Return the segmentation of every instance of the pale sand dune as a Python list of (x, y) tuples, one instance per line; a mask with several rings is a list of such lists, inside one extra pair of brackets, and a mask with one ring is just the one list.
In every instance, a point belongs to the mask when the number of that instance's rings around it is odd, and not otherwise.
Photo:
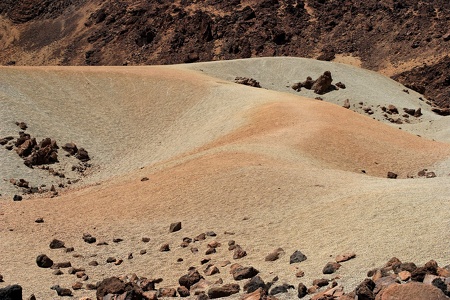
[[(164, 67), (104, 68), (1, 68), (0, 73), (0, 136), (17, 132), (14, 120), (26, 121), (32, 134), (53, 137), (64, 142), (73, 141), (88, 149), (97, 168), (77, 189), (67, 191), (57, 198), (37, 198), (14, 203), (6, 196), (0, 204), (1, 251), (0, 272), (6, 280), (0, 287), (13, 283), (22, 284), (26, 297), (33, 293), (40, 299), (56, 299), (56, 293), (48, 288), (56, 283), (69, 288), (76, 280), (73, 275), (52, 276), (51, 270), (37, 268), (34, 257), (44, 252), (57, 262), (70, 260), (75, 267), (85, 267), (91, 284), (109, 276), (134, 272), (141, 276), (165, 278), (159, 287), (176, 286), (177, 280), (191, 266), (199, 267), (210, 238), (194, 245), (201, 250), (197, 255), (179, 245), (183, 238), (213, 229), (222, 245), (211, 257), (213, 263), (233, 257), (227, 249), (227, 240), (234, 239), (248, 252), (248, 256), (235, 262), (256, 267), (265, 281), (279, 275), (280, 281), (296, 285), (301, 281), (310, 286), (313, 279), (332, 276), (320, 274), (322, 267), (336, 255), (349, 250), (357, 252), (357, 258), (343, 264), (337, 274), (348, 292), (364, 278), (369, 269), (382, 265), (393, 256), (420, 264), (434, 258), (441, 266), (449, 263), (448, 175), (450, 170), (443, 161), (450, 156), (444, 118), (425, 113), (423, 120), (432, 135), (441, 136), (443, 142), (433, 141), (413, 135), (332, 104), (283, 93), (238, 85), (178, 66)], [(442, 176), (431, 179), (384, 179), (387, 171), (397, 172), (402, 178), (440, 162)], [(2, 180), (29, 170), (4, 155), (8, 151), (1, 149)], [(388, 90), (397, 85), (374, 73), (354, 69), (359, 81), (372, 85), (380, 80)], [(84, 257), (74, 258), (71, 253), (47, 249), (52, 238), (60, 238)], [(110, 244), (106, 246), (87, 245), (80, 238), (85, 231)], [(275, 262), (265, 262), (264, 257), (276, 247), (282, 247), (287, 254)], [(305, 262), (289, 266), (289, 254), (299, 249), (309, 257)], [(232, 281), (228, 267), (220, 268), (221, 273), (211, 277), (211, 282), (221, 278), (226, 282)], [(181, 220), (184, 229), (169, 235), (168, 225)], [(119, 267), (104, 263), (109, 255), (125, 260)], [(322, 63), (302, 60), (297, 67), (311, 68)], [(409, 104), (411, 94), (399, 93), (397, 102)], [(160, 244), (170, 242), (172, 251), (165, 253), (158, 252)], [(95, 295), (85, 289), (73, 292), (76, 298)], [(224, 68), (237, 62), (216, 62), (217, 74)], [(295, 278), (296, 267), (305, 271), (306, 277), (299, 279)], [(416, 124), (413, 129), (425, 136), (425, 125)], [(90, 260), (99, 260), (99, 267), (87, 266)], [(148, 245), (141, 242), (143, 235), (152, 238)], [(44, 218), (44, 224), (33, 223), (38, 216)], [(114, 237), (124, 238), (120, 244), (111, 242)], [(139, 255), (140, 249), (147, 249), (147, 255)], [(279, 299), (296, 297), (294, 292)], [(209, 64), (210, 73), (214, 72), (214, 64)], [(131, 251), (135, 259), (126, 260)], [(185, 260), (180, 263), (175, 262), (180, 256)], [(151, 180), (140, 182), (145, 175)], [(2, 182), (1, 191), (9, 185)], [(244, 63), (248, 68), (253, 60)], [(225, 230), (236, 234), (225, 235)]]

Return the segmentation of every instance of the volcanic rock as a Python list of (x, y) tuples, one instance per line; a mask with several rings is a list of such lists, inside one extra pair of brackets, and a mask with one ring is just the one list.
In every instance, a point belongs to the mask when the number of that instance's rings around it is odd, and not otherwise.
[(45, 254), (41, 254), (37, 256), (36, 261), (37, 265), (42, 268), (49, 268), (53, 265), (53, 261), (46, 255)]
[(190, 292), (189, 291), (186, 287), (182, 286), (181, 286), (177, 288), (177, 291), (181, 298), (182, 297), (188, 297), (190, 296)]
[(341, 266), (341, 264), (334, 262), (328, 262), (322, 270), (323, 274), (331, 274), (337, 271)]
[(237, 245), (236, 246), (234, 249), (233, 259), (240, 259), (246, 256), (247, 255), (246, 251), (241, 248), (241, 246)]
[(260, 83), (254, 79), (252, 78), (240, 77), (236, 77), (235, 79), (235, 83), (241, 84), (253, 87), (260, 88), (261, 88)]
[(406, 284), (398, 285), (392, 285), (386, 288), (380, 300), (392, 300), (396, 299), (421, 300), (427, 299), (440, 300), (450, 299), (438, 288), (432, 285), (428, 285), (416, 282), (411, 282)]
[(50, 242), (49, 247), (50, 249), (54, 249), (65, 248), (64, 242), (60, 240), (56, 239), (54, 239)]
[(159, 288), (157, 296), (160, 297), (176, 297), (177, 293), (175, 289), (173, 288)]
[(344, 262), (356, 257), (356, 254), (353, 252), (347, 252), (336, 256), (336, 258), (335, 259), (337, 263)]
[(329, 71), (325, 71), (324, 74), (319, 77), (315, 82), (311, 88), (312, 89), (313, 89), (315, 93), (320, 95), (324, 94), (329, 91), (330, 87), (331, 87), (332, 79), (331, 72)]
[(295, 289), (294, 285), (284, 284), (280, 286), (277, 286), (271, 289), (269, 294), (271, 295), (275, 295), (281, 293), (287, 293), (289, 289)]
[(88, 233), (84, 233), (83, 236), (83, 240), (87, 243), (91, 244), (96, 242), (96, 238), (92, 236), (92, 235)]
[(235, 280), (239, 281), (240, 280), (251, 278), (255, 276), (259, 273), (259, 271), (252, 267), (245, 267), (238, 265), (233, 268), (233, 265), (230, 272)]
[(5, 300), (22, 300), (22, 288), (21, 286), (16, 284), (17, 285), (12, 285), (4, 287), (5, 288), (0, 288), (0, 299)]
[(208, 276), (212, 276), (212, 275), (220, 273), (220, 270), (215, 266), (211, 264), (209, 264), (204, 271), (205, 275)]
[(188, 289), (190, 289), (191, 286), (198, 282), (202, 279), (204, 279), (197, 270), (193, 269), (192, 269), (187, 274), (180, 277), (178, 283), (179, 281), (180, 286), (183, 286), (187, 288)]
[(392, 179), (396, 179), (398, 175), (396, 173), (392, 172), (389, 171), (387, 174), (387, 178)]
[(227, 284), (220, 287), (213, 287), (208, 290), (208, 295), (210, 299), (220, 298), (225, 297), (227, 297), (234, 294), (239, 293), (241, 287), (237, 284)]
[(170, 224), (169, 231), (171, 233), (181, 230), (182, 226), (181, 228), (181, 222), (178, 222)]
[(78, 151), (78, 149), (75, 143), (71, 142), (72, 143), (67, 143), (63, 146), (62, 147), (63, 150), (67, 151), (70, 155), (74, 156)]
[(297, 291), (298, 289), (298, 298), (302, 298), (306, 296), (307, 294), (307, 288), (303, 283), (299, 283), (298, 287)]
[(277, 260), (281, 256), (284, 254), (284, 250), (282, 248), (278, 248), (276, 249), (265, 257), (265, 261), (273, 261)]
[(306, 255), (305, 255), (301, 252), (298, 250), (297, 249), (290, 257), (290, 264), (297, 263), (304, 261), (307, 259)]
[(324, 278), (320, 278), (322, 279), (316, 279), (313, 281), (313, 285), (319, 287), (327, 286), (329, 282), (329, 280)]
[(52, 289), (56, 290), (58, 296), (70, 296), (68, 297), (72, 296), (72, 292), (71, 290), (67, 288), (63, 288), (58, 285), (56, 285), (51, 288)]
[(267, 292), (268, 288), (268, 287), (265, 282), (264, 282), (260, 276), (257, 275), (252, 278), (246, 283), (245, 284), (243, 288), (247, 293), (251, 293), (261, 288)]

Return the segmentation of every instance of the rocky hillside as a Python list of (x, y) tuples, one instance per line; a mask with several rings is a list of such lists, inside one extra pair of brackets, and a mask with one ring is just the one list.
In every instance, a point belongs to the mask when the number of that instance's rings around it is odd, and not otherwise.
[(366, 68), (382, 72), (423, 93), (435, 104), (445, 108), (449, 106), (450, 96), (449, 72), (445, 65), (450, 44), (450, 2), (438, 0), (425, 1), (411, 0), (326, 1), (322, 0), (234, 0), (230, 1), (214, 0), (197, 1), (193, 0), (149, 1), (113, 0), (106, 1), (68, 0), (25, 0), (21, 1), (5, 0), (0, 3), (0, 63), (6, 65), (109, 65), (168, 64), (267, 56), (296, 56), (341, 61), (344, 57)]

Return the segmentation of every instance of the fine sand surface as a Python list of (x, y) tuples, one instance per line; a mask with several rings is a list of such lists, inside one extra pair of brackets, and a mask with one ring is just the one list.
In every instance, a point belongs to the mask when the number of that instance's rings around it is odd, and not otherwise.
[[(72, 141), (88, 150), (94, 167), (83, 180), (53, 199), (46, 196), (26, 197), (22, 202), (12, 202), (12, 195), (17, 192), (9, 182), (9, 178), (24, 178), (35, 184), (47, 180), (41, 171), (26, 168), (15, 152), (0, 148), (1, 181), (0, 220), (0, 273), (5, 280), (0, 287), (15, 283), (23, 285), (25, 298), (34, 293), (38, 299), (56, 299), (56, 292), (49, 288), (56, 284), (69, 288), (78, 279), (72, 274), (52, 275), (52, 270), (38, 268), (34, 260), (38, 254), (45, 253), (56, 262), (69, 261), (76, 267), (84, 267), (92, 284), (106, 277), (132, 273), (147, 277), (165, 279), (156, 287), (177, 287), (178, 278), (192, 265), (204, 272), (199, 260), (204, 259), (208, 241), (216, 240), (223, 244), (215, 254), (210, 255), (212, 264), (226, 260), (256, 267), (265, 281), (279, 276), (279, 283), (312, 285), (312, 279), (340, 277), (338, 281), (349, 292), (364, 279), (368, 270), (382, 265), (391, 257), (422, 264), (433, 258), (442, 266), (449, 264), (449, 230), (450, 136), (448, 119), (433, 114), (417, 93), (403, 93), (404, 87), (376, 73), (341, 64), (289, 58), (268, 58), (185, 65), (141, 67), (24, 67), (0, 68), (0, 137), (17, 134), (16, 121), (25, 121), (29, 127), (27, 131), (39, 139), (49, 136), (63, 143)], [(421, 107), (424, 114), (415, 124), (390, 125), (340, 107), (346, 98), (373, 106), (393, 104), (399, 107)], [(305, 91), (297, 93), (287, 87), (310, 76), (314, 78), (329, 69), (336, 80), (344, 82), (348, 88), (323, 95), (324, 101), (313, 100), (316, 95)], [(358, 256), (347, 262), (333, 275), (322, 275), (321, 268), (336, 255), (353, 250)], [(183, 237), (193, 237), (205, 231), (214, 231), (218, 236), (191, 245), (200, 249), (197, 254), (179, 246)], [(267, 89), (259, 89), (232, 83), (236, 76), (254, 77)], [(233, 239), (249, 254), (240, 260), (234, 260), (226, 244)], [(54, 237), (75, 248), (73, 253), (49, 249), (48, 245)], [(206, 278), (213, 282), (222, 277), (225, 283), (234, 282), (227, 266), (219, 268), (221, 273)], [(110, 245), (104, 246), (89, 245), (81, 239), (85, 231)], [(287, 253), (275, 262), (264, 262), (265, 256), (280, 246)], [(289, 257), (296, 249), (302, 252), (309, 258), (302, 263), (289, 265)], [(425, 168), (436, 172), (437, 178), (417, 178), (417, 172)], [(86, 295), (94, 298), (95, 292), (83, 289), (74, 292), (75, 300)], [(182, 221), (182, 231), (168, 233), (169, 224)], [(105, 263), (108, 256), (125, 260), (120, 266)], [(385, 179), (388, 170), (397, 173), (400, 179)], [(163, 243), (170, 243), (171, 252), (158, 252)], [(297, 270), (305, 270), (305, 278), (295, 278)], [(92, 259), (100, 263), (96, 268), (88, 265)], [(293, 291), (279, 299), (295, 298)], [(40, 216), (46, 221), (41, 224), (33, 222)], [(113, 243), (112, 238), (123, 238), (123, 243)], [(142, 243), (141, 237), (150, 237), (150, 243)], [(128, 253), (133, 253), (134, 259), (127, 260)], [(147, 254), (138, 254), (144, 248)]]

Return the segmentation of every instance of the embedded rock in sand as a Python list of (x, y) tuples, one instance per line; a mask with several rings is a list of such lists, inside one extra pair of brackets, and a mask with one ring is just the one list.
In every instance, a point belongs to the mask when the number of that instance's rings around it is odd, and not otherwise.
[(202, 279), (204, 279), (204, 277), (200, 275), (200, 273), (195, 269), (191, 269), (188, 274), (181, 276), (178, 281), (180, 285), (185, 287), (189, 290), (191, 286), (198, 282)]
[(334, 262), (328, 262), (322, 270), (323, 274), (331, 274), (337, 271), (341, 266), (341, 264)]
[(304, 255), (301, 251), (297, 250), (290, 256), (290, 264), (297, 263), (304, 261), (307, 259), (306, 255)]
[(236, 77), (235, 79), (235, 83), (241, 84), (253, 87), (260, 88), (261, 88), (260, 83), (254, 79), (252, 78), (240, 77)]
[(49, 268), (53, 265), (53, 261), (46, 255), (45, 254), (41, 254), (37, 256), (36, 260), (36, 264), (41, 268)]
[(20, 285), (14, 284), (16, 285), (11, 285), (4, 288), (0, 288), (0, 299), (5, 300), (22, 300), (22, 288)]
[(237, 284), (226, 284), (220, 287), (213, 287), (208, 290), (208, 295), (210, 299), (212, 299), (226, 297), (230, 296), (234, 294), (239, 293), (241, 287)]
[(182, 226), (181, 222), (176, 222), (171, 224), (170, 223), (169, 232), (171, 233), (181, 230)]

